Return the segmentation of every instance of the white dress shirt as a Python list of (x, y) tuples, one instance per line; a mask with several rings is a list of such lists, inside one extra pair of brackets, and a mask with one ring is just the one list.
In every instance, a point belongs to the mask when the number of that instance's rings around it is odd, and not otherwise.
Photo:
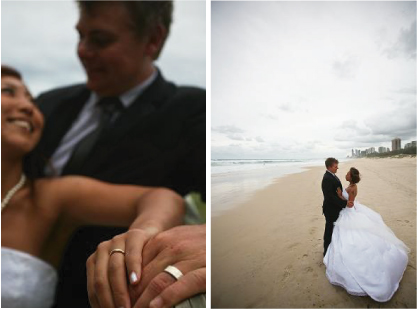
[[(64, 136), (55, 152), (54, 153), (51, 158), (51, 166), (47, 165), (45, 169), (45, 175), (52, 176), (61, 175), (63, 170), (71, 155), (76, 145), (86, 136), (97, 128), (99, 122), (101, 110), (96, 104), (100, 99), (96, 93), (92, 92), (89, 98), (81, 110), (78, 116), (74, 121), (71, 127)], [(157, 77), (157, 71), (155, 70), (151, 76), (143, 82), (119, 96), (124, 108), (128, 108), (135, 100), (138, 97), (143, 93), (145, 89), (149, 87)], [(114, 117), (118, 117), (117, 113)]]

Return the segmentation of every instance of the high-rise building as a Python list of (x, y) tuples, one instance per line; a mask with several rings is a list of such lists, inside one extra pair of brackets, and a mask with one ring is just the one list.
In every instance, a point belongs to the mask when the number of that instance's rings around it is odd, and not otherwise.
[(387, 152), (387, 148), (385, 147), (379, 147), (378, 150), (379, 153), (383, 153)]
[(411, 148), (412, 147), (416, 147), (416, 141), (412, 141), (412, 142), (405, 144), (404, 149)]
[(374, 147), (373, 147), (366, 149), (366, 154), (368, 154), (366, 155), (371, 154), (376, 152)]
[(401, 149), (401, 140), (400, 138), (396, 138), (392, 140), (392, 151), (399, 150)]

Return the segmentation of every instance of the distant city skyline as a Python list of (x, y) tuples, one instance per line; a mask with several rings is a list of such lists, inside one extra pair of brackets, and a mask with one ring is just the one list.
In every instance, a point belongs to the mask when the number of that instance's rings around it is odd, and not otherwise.
[(369, 147), (364, 149), (352, 148), (351, 153), (352, 154), (347, 156), (352, 157), (358, 157), (369, 154), (376, 153), (383, 153), (390, 152), (398, 150), (406, 149), (412, 147), (416, 147), (416, 141), (411, 141), (407, 143), (402, 144), (403, 141), (398, 137), (397, 137), (391, 140), (391, 148), (382, 146), (377, 147)]

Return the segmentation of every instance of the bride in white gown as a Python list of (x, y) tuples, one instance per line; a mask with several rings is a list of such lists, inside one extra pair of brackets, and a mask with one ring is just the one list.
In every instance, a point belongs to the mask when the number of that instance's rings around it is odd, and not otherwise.
[(335, 223), (331, 242), (323, 261), (326, 266), (326, 276), (332, 284), (345, 288), (349, 294), (360, 296), (368, 296), (379, 302), (387, 302), (397, 290), (408, 262), (408, 248), (402, 241), (398, 239), (389, 227), (383, 221), (382, 217), (376, 212), (355, 200), (357, 193), (357, 183), (360, 179), (358, 169), (350, 168), (345, 179), (351, 183), (343, 192), (338, 192), (340, 197), (344, 199), (354, 201), (354, 206), (345, 208), (340, 212), (339, 217)]

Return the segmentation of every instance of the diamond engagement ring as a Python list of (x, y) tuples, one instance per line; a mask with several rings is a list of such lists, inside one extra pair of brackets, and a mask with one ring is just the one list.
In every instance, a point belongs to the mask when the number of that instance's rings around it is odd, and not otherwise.
[(166, 267), (164, 271), (172, 276), (177, 280), (181, 277), (183, 276), (183, 274), (179, 269), (174, 266), (170, 266)]
[(110, 256), (115, 253), (123, 253), (121, 254), (125, 255), (125, 251), (121, 249), (114, 249), (110, 251), (109, 256)]

